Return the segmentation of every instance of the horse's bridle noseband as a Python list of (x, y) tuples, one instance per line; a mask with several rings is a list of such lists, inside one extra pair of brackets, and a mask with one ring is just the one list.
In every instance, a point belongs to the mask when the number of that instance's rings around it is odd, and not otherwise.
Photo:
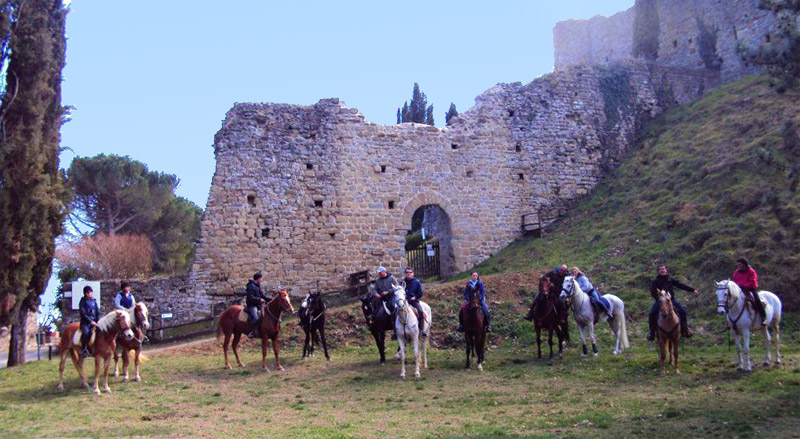
[(728, 310), (730, 307), (729, 303), (730, 299), (730, 294), (728, 286), (729, 286), (728, 281), (724, 285), (718, 285), (716, 291), (726, 290), (725, 291), (724, 301), (717, 300), (717, 306), (723, 308), (727, 314)]

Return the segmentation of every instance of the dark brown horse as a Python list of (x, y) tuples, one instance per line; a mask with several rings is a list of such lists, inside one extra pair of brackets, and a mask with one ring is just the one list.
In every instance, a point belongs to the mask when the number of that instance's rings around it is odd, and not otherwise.
[(554, 358), (553, 351), (553, 333), (556, 333), (558, 340), (558, 353), (560, 358), (563, 358), (563, 346), (564, 336), (563, 334), (559, 299), (557, 295), (551, 293), (551, 282), (550, 278), (546, 276), (542, 276), (539, 280), (538, 288), (540, 296), (533, 310), (533, 320), (536, 333), (537, 351), (537, 357), (542, 359), (541, 350), (541, 330), (544, 329), (548, 330), (548, 340), (550, 351), (550, 360)]
[(149, 312), (144, 302), (138, 302), (134, 307), (131, 315), (132, 319), (132, 329), (134, 333), (134, 337), (130, 340), (118, 335), (117, 342), (118, 349), (114, 349), (114, 377), (119, 376), (118, 365), (120, 347), (122, 352), (123, 366), (122, 368), (123, 372), (122, 382), (128, 382), (128, 369), (130, 362), (130, 351), (134, 351), (135, 355), (134, 363), (135, 371), (134, 379), (137, 383), (141, 381), (139, 371), (140, 357), (143, 339), (146, 331), (150, 328), (149, 317)]
[(307, 299), (307, 307), (304, 314), (300, 317), (300, 323), (305, 333), (305, 340), (303, 352), (303, 358), (314, 356), (314, 343), (319, 344), (320, 339), (321, 341), (326, 359), (330, 362), (325, 335), (325, 306), (320, 291), (309, 295)]
[[(678, 348), (681, 335), (679, 318), (673, 307), (671, 297), (669, 293), (658, 289), (658, 298), (659, 314), (657, 324), (657, 337), (660, 355), (661, 376), (665, 375), (665, 363), (674, 362), (674, 371), (676, 375), (680, 374), (678, 366)], [(667, 354), (669, 352), (669, 360), (666, 360)]]
[[(271, 339), (274, 353), (276, 368), (281, 371), (285, 370), (279, 361), (279, 348), (278, 335), (280, 331), (281, 314), (285, 312), (291, 314), (293, 310), (287, 290), (283, 289), (268, 303), (261, 308), (263, 316), (259, 322), (260, 335), (262, 343), (262, 369), (268, 370), (266, 361), (267, 341)], [(228, 346), (233, 335), (233, 350), (238, 366), (246, 367), (241, 361), (238, 352), (238, 346), (242, 333), (247, 333), (249, 329), (246, 313), (241, 305), (232, 305), (220, 314), (217, 331), (218, 341), (224, 333), (223, 351), (224, 350), (225, 367), (232, 369), (228, 356)]]
[[(100, 394), (99, 384), (100, 366), (101, 359), (104, 360), (104, 381), (103, 392), (107, 393), (111, 391), (108, 385), (109, 366), (111, 357), (116, 347), (117, 334), (122, 333), (126, 339), (132, 339), (134, 335), (131, 329), (130, 315), (124, 311), (115, 310), (107, 314), (99, 320), (95, 328), (93, 337), (95, 342), (89, 347), (95, 359), (95, 379), (93, 393)], [(62, 331), (59, 346), (60, 357), (58, 390), (63, 390), (63, 375), (67, 354), (71, 357), (81, 379), (81, 386), (88, 389), (88, 384), (84, 375), (83, 366), (84, 359), (80, 354), (81, 347), (79, 323), (71, 323)]]
[(480, 295), (475, 291), (470, 297), (470, 301), (467, 307), (464, 311), (463, 322), (464, 335), (466, 342), (466, 362), (465, 369), (470, 369), (470, 359), (471, 355), (476, 357), (477, 368), (481, 371), (483, 370), (482, 365), (484, 361), (484, 349), (486, 330), (484, 323), (485, 316), (480, 305)]
[(367, 294), (361, 297), (362, 307), (362, 311), (370, 331), (376, 342), (380, 357), (380, 364), (385, 364), (386, 361), (385, 352), (386, 331), (393, 330), (394, 322), (390, 314), (385, 312), (381, 299), (375, 294)]

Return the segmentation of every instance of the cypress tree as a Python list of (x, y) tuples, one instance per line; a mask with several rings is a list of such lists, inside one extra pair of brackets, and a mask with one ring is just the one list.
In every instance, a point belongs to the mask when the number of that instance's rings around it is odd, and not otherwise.
[(445, 115), (446, 125), (450, 126), (450, 122), (452, 118), (458, 115), (455, 104), (451, 102), (451, 104), (448, 111), (447, 111)]
[(402, 111), (398, 108), (398, 123), (407, 123), (411, 122), (416, 123), (421, 123), (430, 125), (434, 125), (432, 112), (433, 110), (433, 106), (428, 106), (426, 96), (420, 89), (418, 83), (414, 83), (412, 94), (412, 98), (410, 102), (406, 101), (403, 106)]
[(67, 10), (60, 0), (5, 0), (0, 3), (0, 46), (2, 50), (2, 65), (7, 68), (0, 104), (0, 249), (0, 320), (0, 326), (12, 325), (8, 361), (8, 367), (25, 363), (26, 326), (29, 312), (36, 311), (50, 275), (55, 247), (54, 240), (62, 231), (67, 193), (59, 166), (59, 131), (65, 112), (61, 102), (62, 71), (65, 63), (65, 22)]

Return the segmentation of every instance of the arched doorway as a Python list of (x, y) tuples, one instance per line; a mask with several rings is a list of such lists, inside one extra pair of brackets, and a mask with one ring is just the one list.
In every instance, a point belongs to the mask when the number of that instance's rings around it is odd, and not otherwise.
[(450, 218), (445, 210), (439, 204), (427, 204), (416, 208), (412, 214), (410, 228), (406, 237), (405, 251), (408, 264), (415, 269), (417, 277), (424, 278), (429, 278), (433, 277), (446, 278), (455, 273), (455, 260), (452, 248), (452, 234)]

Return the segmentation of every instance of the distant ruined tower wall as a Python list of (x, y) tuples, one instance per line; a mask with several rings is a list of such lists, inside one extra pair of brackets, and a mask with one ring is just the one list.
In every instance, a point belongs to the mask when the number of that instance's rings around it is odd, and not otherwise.
[[(659, 24), (659, 29), (653, 29), (658, 35), (658, 56), (655, 61), (658, 65), (688, 69), (708, 70), (719, 73), (721, 83), (726, 83), (759, 71), (756, 67), (744, 64), (737, 52), (737, 48), (740, 43), (750, 46), (775, 43), (771, 37), (776, 33), (777, 22), (771, 12), (758, 9), (759, 0), (656, 0)], [(600, 16), (587, 20), (571, 20), (558, 23), (553, 30), (556, 72), (577, 65), (605, 65), (628, 62), (633, 58), (634, 36), (634, 23), (637, 10), (635, 6), (608, 18)], [(714, 42), (713, 53), (704, 52), (702, 41)]]

